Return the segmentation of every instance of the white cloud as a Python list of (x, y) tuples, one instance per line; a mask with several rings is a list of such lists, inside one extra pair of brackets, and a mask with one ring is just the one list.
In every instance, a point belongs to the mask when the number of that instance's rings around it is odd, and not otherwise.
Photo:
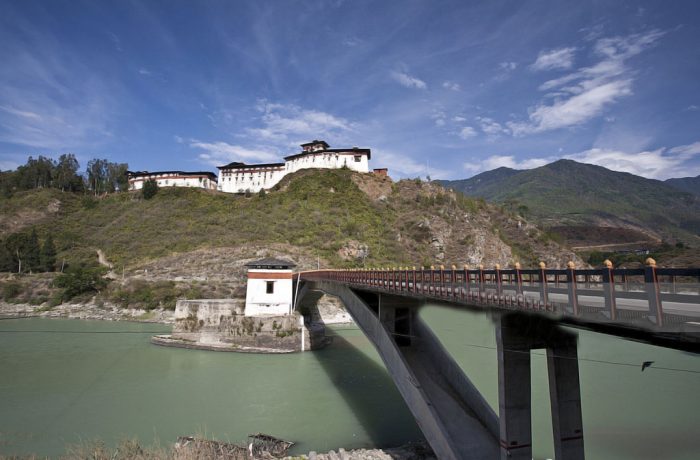
[(569, 69), (573, 66), (574, 54), (577, 49), (571, 46), (547, 51), (541, 51), (536, 60), (530, 67), (534, 70), (538, 71), (551, 70), (564, 70)]
[(438, 118), (436, 119), (435, 120), (435, 125), (439, 127), (441, 127), (445, 125), (446, 123), (444, 119), (442, 118)]
[(457, 123), (461, 123), (466, 121), (468, 120), (464, 117), (460, 116), (454, 116), (452, 120)]
[(460, 85), (457, 83), (449, 81), (446, 81), (442, 83), (442, 87), (449, 90), (456, 91), (460, 91), (461, 89)]
[(485, 133), (489, 135), (495, 136), (503, 133), (507, 133), (508, 129), (504, 127), (493, 119), (486, 117), (476, 117), (476, 120), (479, 122), (481, 130)]
[(492, 155), (483, 160), (468, 162), (463, 165), (465, 170), (475, 173), (496, 169), (501, 167), (505, 167), (513, 169), (530, 169), (542, 166), (552, 161), (552, 158), (534, 158), (521, 160), (517, 160), (514, 155)]
[(683, 158), (687, 158), (696, 154), (700, 154), (700, 141), (687, 145), (679, 146), (669, 149), (669, 153), (678, 154)]
[(696, 105), (692, 104), (685, 109), (688, 111), (696, 111), (700, 109), (700, 107)]
[(245, 130), (249, 135), (263, 141), (277, 143), (283, 146), (293, 145), (301, 141), (307, 141), (318, 138), (338, 138), (342, 134), (353, 130), (353, 123), (343, 118), (335, 116), (326, 112), (302, 108), (296, 105), (288, 104), (271, 103), (265, 100), (260, 100), (257, 107), (261, 114), (259, 127), (252, 127)]
[(580, 125), (600, 115), (611, 105), (632, 93), (634, 74), (625, 63), (628, 59), (642, 52), (654, 43), (664, 34), (660, 31), (655, 30), (642, 34), (635, 34), (624, 37), (603, 38), (595, 41), (594, 50), (602, 59), (592, 66), (583, 68), (559, 78), (547, 81), (540, 86), (541, 91), (553, 91), (547, 94), (542, 102), (528, 109), (528, 121), (513, 121), (506, 123), (512, 134), (517, 136)]
[(695, 176), (700, 174), (700, 165), (693, 161), (700, 153), (700, 141), (694, 143), (670, 148), (662, 147), (654, 150), (637, 152), (629, 152), (613, 149), (595, 148), (563, 157), (584, 163), (599, 165), (612, 170), (626, 172), (652, 179), (662, 180), (674, 177), (680, 177)]
[(516, 69), (517, 67), (517, 63), (513, 62), (502, 62), (500, 63), (499, 64), (499, 68), (506, 71), (512, 71)]
[(152, 72), (147, 69), (143, 68), (140, 68), (138, 71), (139, 74), (147, 76), (151, 76), (152, 74)]
[(476, 136), (477, 134), (476, 130), (474, 128), (470, 126), (466, 126), (459, 131), (458, 135), (463, 139), (468, 139)]
[(411, 76), (403, 72), (395, 71), (391, 73), (392, 78), (400, 84), (408, 88), (424, 89), (428, 88), (427, 87), (426, 83), (418, 78)]
[(223, 142), (216, 142), (210, 143), (192, 140), (189, 145), (193, 148), (204, 151), (197, 156), (201, 161), (216, 166), (226, 164), (233, 161), (248, 162), (280, 162), (281, 160), (278, 155), (262, 149), (252, 149)]
[(433, 167), (427, 162), (421, 163), (414, 160), (402, 153), (398, 153), (378, 147), (373, 149), (373, 161), (380, 161), (379, 168), (383, 165), (389, 167), (389, 172), (392, 177), (397, 176), (401, 178), (411, 178), (419, 176), (425, 176), (430, 175), (432, 179), (445, 179), (449, 177), (451, 172), (443, 169)]
[(12, 115), (29, 119), (37, 120), (41, 120), (43, 118), (39, 114), (29, 111), (19, 110), (13, 107), (0, 106), (0, 110), (4, 111)]

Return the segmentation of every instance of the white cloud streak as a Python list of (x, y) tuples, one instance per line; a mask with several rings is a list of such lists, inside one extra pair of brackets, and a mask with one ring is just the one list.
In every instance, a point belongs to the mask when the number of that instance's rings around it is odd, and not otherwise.
[(281, 158), (276, 154), (266, 150), (260, 149), (253, 149), (220, 141), (211, 143), (193, 140), (188, 144), (193, 148), (203, 151), (198, 154), (198, 158), (205, 163), (215, 166), (223, 165), (233, 161), (246, 162), (260, 162), (264, 163), (271, 162), (280, 162)]
[(458, 134), (461, 138), (466, 140), (467, 139), (477, 136), (477, 132), (474, 128), (470, 126), (466, 126), (460, 130)]
[(414, 77), (404, 72), (396, 71), (391, 73), (391, 77), (397, 82), (403, 86), (408, 88), (423, 89), (427, 89), (427, 84), (422, 80), (416, 77)]
[[(553, 91), (545, 95), (545, 100), (539, 104), (530, 108), (527, 121), (513, 121), (506, 123), (513, 135), (518, 136), (580, 125), (602, 114), (606, 108), (619, 100), (632, 94), (634, 74), (627, 66), (626, 61), (642, 52), (657, 41), (664, 33), (656, 29), (643, 34), (635, 34), (624, 37), (603, 38), (596, 41), (594, 45), (594, 52), (602, 59), (592, 66), (579, 69), (574, 72), (552, 80), (547, 81), (540, 86), (541, 91)], [(551, 55), (556, 55), (562, 63), (566, 62), (561, 53), (546, 53), (539, 56), (544, 59), (537, 69), (551, 68), (555, 61)]]
[(564, 70), (569, 69), (573, 66), (574, 56), (576, 49), (575, 47), (566, 47), (562, 48), (545, 51), (540, 52), (535, 62), (529, 67), (535, 71), (556, 70)]

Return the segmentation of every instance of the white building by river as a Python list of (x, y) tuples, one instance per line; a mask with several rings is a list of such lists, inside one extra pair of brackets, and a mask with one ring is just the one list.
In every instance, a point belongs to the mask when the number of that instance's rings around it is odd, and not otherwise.
[(267, 258), (251, 262), (245, 265), (248, 269), (248, 277), (245, 310), (245, 316), (291, 315), (293, 307), (293, 275), (292, 268), (296, 266), (293, 262), (280, 259)]
[(269, 189), (275, 186), (286, 175), (302, 169), (318, 168), (327, 169), (339, 169), (345, 167), (354, 171), (365, 173), (369, 172), (370, 149), (363, 149), (356, 147), (341, 149), (332, 149), (325, 141), (315, 140), (301, 145), (302, 151), (284, 158), (285, 163), (277, 163), (246, 165), (240, 162), (235, 162), (219, 167), (218, 189), (224, 192), (232, 193), (257, 192), (262, 189)]
[(159, 187), (166, 187), (170, 186), (179, 187), (195, 187), (210, 190), (217, 190), (217, 179), (215, 174), (210, 172), (161, 171), (138, 171), (134, 172), (128, 171), (127, 175), (129, 186), (129, 190), (138, 190), (142, 189), (145, 182), (149, 180), (155, 180)]

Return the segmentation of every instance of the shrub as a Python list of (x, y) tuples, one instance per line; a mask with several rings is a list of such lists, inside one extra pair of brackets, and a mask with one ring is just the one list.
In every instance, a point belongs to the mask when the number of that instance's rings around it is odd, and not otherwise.
[(142, 195), (144, 199), (148, 200), (154, 197), (158, 193), (159, 189), (158, 183), (153, 179), (145, 181), (142, 190)]
[(4, 300), (11, 300), (19, 296), (22, 291), (22, 287), (21, 284), (14, 282), (3, 283), (2, 290), (2, 296)]
[(108, 281), (102, 277), (105, 273), (105, 269), (100, 267), (81, 265), (71, 266), (64, 273), (58, 275), (54, 281), (54, 286), (62, 288), (63, 292), (61, 297), (63, 301), (71, 299), (81, 294), (88, 293), (96, 293), (103, 289), (107, 286)]

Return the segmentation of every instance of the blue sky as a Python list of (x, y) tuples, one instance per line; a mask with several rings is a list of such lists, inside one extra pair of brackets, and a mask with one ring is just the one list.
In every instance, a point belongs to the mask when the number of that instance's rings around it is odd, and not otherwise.
[(528, 168), (566, 157), (658, 179), (700, 175), (700, 2), (546, 1), (219, 1), (0, 1), (0, 168), (9, 169), (25, 162), (28, 155), (76, 154), (82, 165), (95, 156), (129, 164), (131, 169), (211, 170), (230, 161), (269, 162), (298, 151), (299, 144), (319, 137), (335, 147), (363, 146), (373, 150), (372, 167), (388, 167), (393, 177), (463, 178), (500, 166)]

